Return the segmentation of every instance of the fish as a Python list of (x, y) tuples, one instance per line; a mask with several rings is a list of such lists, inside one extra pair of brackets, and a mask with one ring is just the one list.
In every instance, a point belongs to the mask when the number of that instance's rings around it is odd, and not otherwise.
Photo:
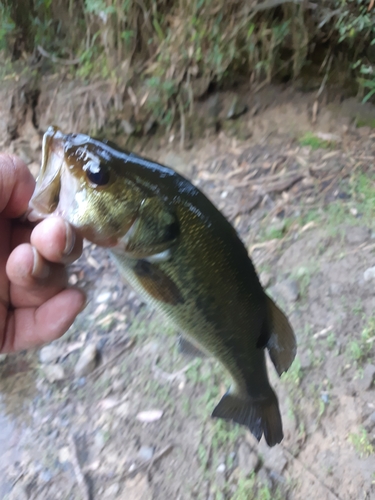
[(283, 440), (282, 421), (277, 397), (269, 381), (266, 363), (267, 350), (279, 377), (291, 366), (296, 354), (296, 339), (290, 321), (263, 289), (253, 264), (243, 243), (230, 223), (206, 196), (188, 180), (172, 169), (128, 151), (124, 151), (109, 141), (95, 139), (80, 133), (64, 134), (57, 126), (48, 128), (43, 138), (42, 162), (34, 193), (30, 201), (29, 220), (36, 221), (51, 216), (61, 216), (73, 226), (79, 235), (100, 246), (107, 248), (124, 279), (152, 306), (166, 315), (182, 334), (182, 346), (190, 345), (194, 349), (218, 360), (231, 377), (232, 384), (213, 410), (212, 416), (234, 422), (247, 427), (259, 442), (263, 436), (270, 448)]

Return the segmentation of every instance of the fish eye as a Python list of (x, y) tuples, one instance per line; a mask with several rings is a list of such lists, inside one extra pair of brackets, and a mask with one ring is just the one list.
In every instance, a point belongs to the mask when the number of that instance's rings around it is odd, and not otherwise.
[(110, 178), (110, 174), (108, 168), (103, 164), (90, 161), (86, 164), (85, 172), (87, 177), (90, 182), (98, 186), (103, 186), (109, 183)]

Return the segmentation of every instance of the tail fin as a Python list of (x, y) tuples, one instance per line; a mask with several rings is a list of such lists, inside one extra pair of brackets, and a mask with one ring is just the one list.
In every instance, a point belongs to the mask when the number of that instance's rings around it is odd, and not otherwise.
[(268, 398), (263, 400), (253, 400), (249, 398), (244, 399), (235, 393), (227, 392), (222, 398), (212, 413), (212, 417), (221, 418), (234, 421), (239, 424), (247, 426), (255, 437), (259, 441), (264, 433), (267, 444), (271, 447), (282, 441), (283, 437), (282, 422), (276, 395), (271, 388)]
[(279, 375), (288, 370), (295, 357), (297, 347), (293, 330), (286, 316), (276, 305), (271, 298), (267, 296), (267, 302), (269, 314), (271, 335), (267, 343), (267, 347), (272, 361)]

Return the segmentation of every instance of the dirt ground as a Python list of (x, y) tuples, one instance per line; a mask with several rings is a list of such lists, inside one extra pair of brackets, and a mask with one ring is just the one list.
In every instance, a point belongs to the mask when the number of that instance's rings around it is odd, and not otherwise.
[[(355, 127), (355, 114), (364, 110), (353, 101), (321, 107), (314, 125), (313, 96), (272, 88), (272, 103), (253, 115), (248, 113), (216, 135), (199, 140), (188, 150), (181, 150), (170, 140), (146, 143), (141, 152), (179, 170), (203, 190), (232, 221), (249, 250), (265, 288), (288, 313), (298, 340), (297, 358), (289, 372), (279, 380), (270, 365), (271, 380), (279, 397), (285, 436), (281, 444), (269, 450), (263, 439), (259, 444), (245, 428), (209, 418), (212, 411), (230, 381), (215, 360), (185, 357), (177, 350), (177, 333), (164, 319), (151, 311), (121, 279), (105, 251), (88, 243), (81, 259), (71, 267), (70, 283), (85, 287), (91, 301), (64, 338), (41, 350), (0, 358), (0, 498), (9, 500), (38, 499), (215, 500), (280, 499), (375, 500), (375, 131), (369, 127)], [(40, 160), (40, 140), (30, 124), (29, 132), (7, 146), (26, 159), (35, 173)], [(237, 139), (239, 129), (248, 131), (246, 140)], [(368, 104), (365, 113), (373, 113)]]

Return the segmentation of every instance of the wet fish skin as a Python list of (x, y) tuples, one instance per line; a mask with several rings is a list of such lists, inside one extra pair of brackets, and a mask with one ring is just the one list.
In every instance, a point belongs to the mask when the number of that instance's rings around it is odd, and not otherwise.
[(265, 361), (266, 347), (279, 375), (288, 369), (295, 357), (296, 343), (292, 328), (284, 314), (264, 292), (253, 265), (243, 244), (230, 224), (200, 190), (170, 168), (121, 150), (111, 143), (94, 139), (82, 134), (64, 134), (53, 126), (45, 133), (42, 168), (31, 203), (31, 219), (43, 218), (50, 215), (60, 215), (70, 222), (82, 236), (97, 244), (108, 248), (122, 275), (148, 302), (168, 316), (200, 350), (216, 357), (229, 372), (233, 380), (233, 386), (214, 409), (213, 416), (228, 419), (247, 426), (259, 441), (264, 433), (268, 445), (272, 446), (280, 442), (283, 436), (281, 418), (277, 398), (269, 383)]

